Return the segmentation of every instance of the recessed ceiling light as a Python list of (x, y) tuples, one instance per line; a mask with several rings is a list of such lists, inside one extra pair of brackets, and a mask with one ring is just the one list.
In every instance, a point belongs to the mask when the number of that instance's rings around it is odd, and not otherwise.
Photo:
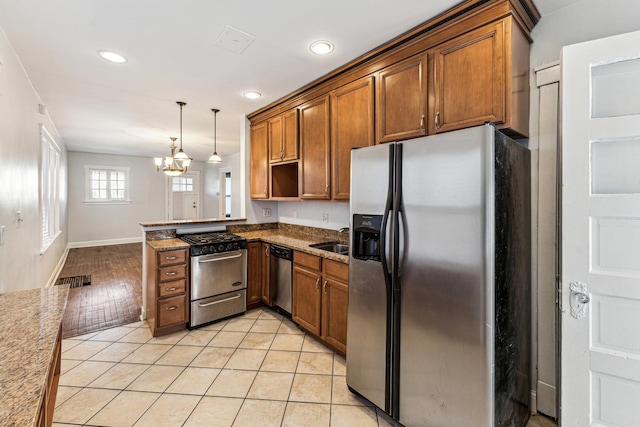
[(256, 91), (245, 91), (242, 95), (249, 99), (256, 99), (261, 97), (262, 95), (262, 94)]
[(331, 42), (323, 40), (319, 40), (312, 43), (310, 46), (311, 51), (319, 55), (325, 55), (331, 53), (335, 48), (335, 46)]
[(97, 53), (101, 56), (101, 57), (111, 62), (118, 63), (125, 63), (127, 62), (127, 58), (117, 53), (109, 51), (103, 50), (102, 50)]

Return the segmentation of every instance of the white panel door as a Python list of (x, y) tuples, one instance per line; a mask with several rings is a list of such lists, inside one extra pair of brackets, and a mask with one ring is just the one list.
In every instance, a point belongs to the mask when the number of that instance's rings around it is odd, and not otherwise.
[(200, 185), (199, 181), (200, 171), (188, 172), (176, 177), (169, 177), (168, 194), (169, 205), (168, 209), (171, 214), (168, 218), (172, 220), (192, 220), (200, 218)]
[(640, 426), (640, 31), (613, 37), (565, 47), (562, 52), (562, 215), (561, 404), (561, 426)]

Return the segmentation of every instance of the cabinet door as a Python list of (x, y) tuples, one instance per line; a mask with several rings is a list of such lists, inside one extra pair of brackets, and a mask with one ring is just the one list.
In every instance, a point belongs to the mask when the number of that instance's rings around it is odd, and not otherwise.
[(377, 141), (383, 143), (426, 135), (426, 101), (427, 97), (426, 72), (426, 54), (420, 54), (388, 67), (380, 71), (378, 83), (377, 120), (378, 126)]
[(294, 109), (282, 115), (282, 128), (283, 132), (282, 137), (282, 141), (283, 153), (282, 160), (285, 161), (295, 160), (299, 158), (298, 145), (299, 147), (298, 126), (298, 109)]
[(434, 102), (431, 121), (429, 125), (430, 133), (438, 133), (482, 124), (489, 121), (499, 124), (505, 121), (505, 90), (504, 23), (501, 21), (460, 36), (433, 49), (429, 54), (433, 59), (433, 84)]
[(292, 313), (292, 320), (310, 332), (319, 336), (321, 325), (321, 293), (320, 288), (322, 279), (321, 274), (304, 269), (294, 265), (293, 274), (293, 290)]
[(331, 345), (343, 353), (346, 353), (347, 321), (348, 301), (348, 285), (343, 283), (326, 277), (322, 287), (322, 338)]
[(262, 302), (272, 307), (276, 291), (275, 289), (276, 283), (271, 276), (271, 267), (270, 244), (262, 242), (260, 253), (262, 258), (262, 262), (261, 266), (262, 270), (261, 297)]
[(247, 267), (247, 279), (246, 302), (247, 306), (261, 302), (262, 282), (262, 246), (261, 242), (249, 242), (247, 245), (247, 254), (248, 258)]
[(301, 169), (302, 191), (301, 198), (306, 199), (330, 199), (330, 136), (329, 129), (330, 125), (329, 114), (329, 94), (302, 105), (300, 109), (300, 131), (301, 153)]
[(265, 199), (269, 197), (268, 184), (268, 162), (267, 131), (267, 122), (263, 122), (251, 127), (250, 156), (250, 190), (252, 199)]
[(269, 158), (269, 163), (281, 162), (284, 156), (283, 145), (283, 135), (282, 116), (278, 116), (268, 120), (268, 136)]
[(331, 93), (331, 137), (333, 166), (332, 173), (332, 198), (339, 200), (348, 200), (350, 196), (350, 171), (351, 149), (374, 145), (375, 140), (374, 131), (374, 76), (369, 76), (346, 85), (336, 90)]

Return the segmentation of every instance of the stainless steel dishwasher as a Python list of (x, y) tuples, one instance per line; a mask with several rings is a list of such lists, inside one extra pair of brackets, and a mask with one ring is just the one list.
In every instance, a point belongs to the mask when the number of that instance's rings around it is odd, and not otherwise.
[(273, 300), (273, 305), (291, 315), (292, 295), (292, 268), (293, 250), (288, 248), (272, 244), (270, 246), (272, 280), (276, 280), (276, 294)]

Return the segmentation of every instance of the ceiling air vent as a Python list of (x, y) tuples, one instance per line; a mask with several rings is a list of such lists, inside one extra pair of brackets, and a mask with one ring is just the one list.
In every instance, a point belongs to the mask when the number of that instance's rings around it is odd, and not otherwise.
[(253, 41), (256, 37), (230, 26), (226, 26), (215, 42), (215, 45), (224, 49), (238, 54), (243, 52)]

